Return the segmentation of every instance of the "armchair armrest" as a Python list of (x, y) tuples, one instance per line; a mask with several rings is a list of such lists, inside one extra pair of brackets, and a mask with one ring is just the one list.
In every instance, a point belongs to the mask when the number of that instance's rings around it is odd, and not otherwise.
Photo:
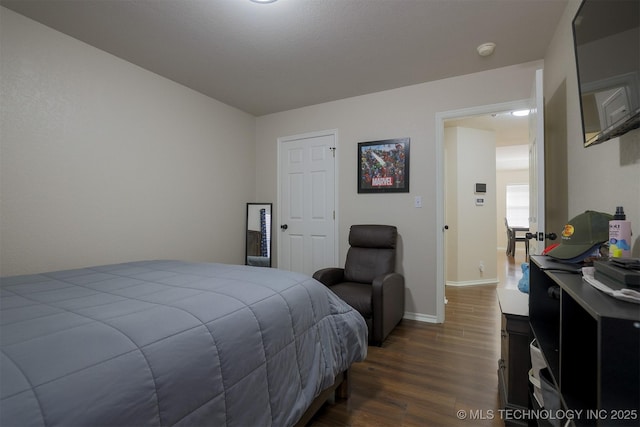
[(344, 268), (326, 268), (317, 271), (313, 274), (313, 278), (317, 280), (325, 285), (329, 287), (344, 281)]
[(372, 284), (372, 307), (374, 315), (373, 319), (375, 335), (372, 340), (376, 345), (380, 345), (384, 339), (404, 316), (405, 300), (405, 284), (404, 277), (398, 273), (390, 273), (375, 278)]

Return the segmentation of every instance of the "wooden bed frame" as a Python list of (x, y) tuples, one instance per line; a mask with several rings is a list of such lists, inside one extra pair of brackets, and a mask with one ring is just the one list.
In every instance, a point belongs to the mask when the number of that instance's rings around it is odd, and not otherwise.
[(312, 403), (300, 419), (295, 425), (295, 427), (301, 427), (306, 426), (319, 409), (328, 401), (332, 404), (337, 399), (348, 399), (350, 392), (349, 371), (347, 370), (341, 373), (337, 376), (333, 385), (321, 392), (321, 393)]

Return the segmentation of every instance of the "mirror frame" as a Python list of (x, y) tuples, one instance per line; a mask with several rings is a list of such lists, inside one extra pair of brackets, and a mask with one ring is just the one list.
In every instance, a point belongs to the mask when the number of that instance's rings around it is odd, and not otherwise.
[(259, 212), (261, 208), (265, 208), (269, 212), (270, 220), (267, 226), (268, 230), (268, 235), (272, 237), (273, 218), (272, 203), (258, 203), (250, 202), (246, 204), (245, 253), (245, 265), (265, 267), (271, 267), (273, 258), (272, 247), (272, 238), (268, 238), (268, 251), (269, 257), (266, 259), (259, 259), (265, 257), (251, 255), (254, 261), (250, 262), (250, 231), (258, 231), (253, 228), (250, 228), (250, 219), (256, 216), (255, 210), (258, 214), (258, 222), (259, 220)]

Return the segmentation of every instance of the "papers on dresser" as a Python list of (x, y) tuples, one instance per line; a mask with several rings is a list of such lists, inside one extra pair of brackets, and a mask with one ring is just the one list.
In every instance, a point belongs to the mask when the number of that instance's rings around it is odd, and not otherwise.
[(615, 298), (622, 300), (640, 304), (640, 292), (626, 288), (615, 290), (598, 280), (594, 278), (595, 270), (593, 267), (582, 267), (583, 280), (585, 281), (595, 288)]

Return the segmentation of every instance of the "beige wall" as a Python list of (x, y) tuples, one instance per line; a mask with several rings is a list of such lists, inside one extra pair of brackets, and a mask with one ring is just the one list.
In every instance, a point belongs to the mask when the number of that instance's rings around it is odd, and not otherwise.
[[(277, 202), (277, 138), (286, 136), (330, 129), (338, 129), (337, 165), (339, 181), (338, 200), (339, 247), (340, 264), (344, 265), (349, 225), (357, 223), (384, 223), (397, 225), (401, 238), (401, 255), (399, 269), (405, 274), (407, 285), (406, 312), (436, 318), (436, 237), (437, 233), (435, 199), (439, 184), (436, 174), (435, 117), (438, 112), (450, 111), (529, 98), (536, 68), (543, 67), (540, 61), (505, 68), (401, 88), (260, 117), (257, 121), (256, 155), (261, 161), (256, 175), (257, 199)], [(358, 142), (384, 139), (397, 137), (411, 137), (411, 192), (399, 194), (357, 194), (356, 151)], [(423, 196), (423, 208), (413, 208), (414, 196)], [(277, 252), (277, 240), (273, 244)]]
[(2, 8), (0, 15), (2, 113), (1, 117), (0, 214), (0, 273), (4, 276), (131, 260), (166, 258), (243, 263), (245, 202), (255, 200), (255, 118)]
[(636, 257), (640, 256), (640, 128), (627, 134), (599, 145), (583, 149), (579, 101), (571, 25), (572, 20), (580, 4), (580, 0), (570, 0), (545, 57), (544, 92), (546, 101), (558, 95), (558, 90), (566, 90), (566, 121), (568, 200), (568, 220), (586, 210), (594, 210), (613, 213), (618, 205), (624, 206), (627, 218), (632, 223), (633, 237), (632, 255)]
[[(445, 128), (445, 178), (446, 182), (445, 201), (445, 222), (449, 227), (449, 231), (445, 234), (446, 260), (446, 284), (451, 285), (471, 285), (497, 283), (496, 235), (495, 230), (496, 206), (496, 132), (462, 127)], [(475, 194), (475, 183), (486, 183), (487, 190), (485, 194)], [(483, 198), (485, 202), (482, 206), (476, 205), (476, 198)]]

